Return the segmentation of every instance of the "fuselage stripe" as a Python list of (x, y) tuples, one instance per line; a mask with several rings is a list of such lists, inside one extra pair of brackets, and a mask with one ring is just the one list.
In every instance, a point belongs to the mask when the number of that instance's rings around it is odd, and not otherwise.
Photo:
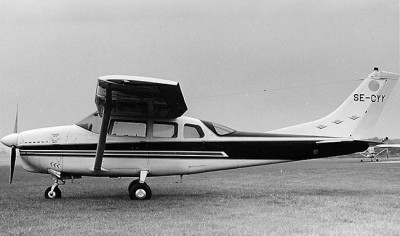
[[(217, 152), (207, 151), (203, 152), (193, 151), (107, 151), (104, 153), (104, 157), (110, 157), (114, 158), (121, 157), (139, 157), (143, 158), (154, 157), (179, 157), (188, 158), (192, 157), (219, 158), (226, 158), (229, 156), (224, 152)], [(85, 151), (79, 150), (25, 150), (20, 152), (20, 156), (61, 156), (68, 157), (66, 156), (83, 157), (95, 157), (95, 151), (91, 151), (89, 150)]]

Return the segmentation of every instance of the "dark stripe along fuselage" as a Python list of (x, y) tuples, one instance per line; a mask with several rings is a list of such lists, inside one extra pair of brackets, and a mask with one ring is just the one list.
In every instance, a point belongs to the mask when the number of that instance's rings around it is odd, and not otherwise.
[[(287, 141), (205, 141), (197, 142), (153, 142), (115, 143), (110, 143), (106, 144), (105, 157), (118, 157), (133, 158), (137, 157), (160, 158), (194, 158), (249, 159), (272, 159), (301, 160), (331, 156), (344, 155), (363, 151), (368, 148), (368, 143), (360, 141), (346, 142), (318, 143), (315, 141), (297, 141), (293, 140)], [(95, 153), (97, 144), (59, 144), (57, 145), (28, 145), (20, 147), (20, 152), (22, 156), (38, 155), (53, 156), (60, 155), (65, 157), (72, 156), (95, 157)]]

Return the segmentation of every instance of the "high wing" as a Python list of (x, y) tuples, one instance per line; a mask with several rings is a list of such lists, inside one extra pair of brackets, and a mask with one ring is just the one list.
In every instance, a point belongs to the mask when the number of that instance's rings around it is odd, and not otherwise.
[(101, 169), (102, 161), (105, 147), (107, 132), (111, 115), (142, 118), (174, 118), (183, 115), (187, 108), (180, 88), (179, 83), (173, 81), (151, 78), (133, 76), (112, 75), (99, 77), (96, 93), (95, 102), (99, 112), (102, 117), (102, 122), (97, 147), (94, 167), (94, 171), (106, 171)]
[(149, 118), (174, 118), (183, 115), (187, 109), (180, 87), (178, 82), (166, 80), (151, 78), (132, 76), (111, 75), (113, 76), (103, 76), (98, 79), (98, 83), (95, 102), (99, 111), (101, 112), (106, 104), (107, 90), (111, 90), (112, 104), (112, 114), (132, 117)]

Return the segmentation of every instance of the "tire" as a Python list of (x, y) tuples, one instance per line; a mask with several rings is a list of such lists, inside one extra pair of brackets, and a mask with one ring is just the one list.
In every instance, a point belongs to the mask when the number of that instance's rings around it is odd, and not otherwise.
[(139, 183), (139, 179), (135, 179), (137, 180), (133, 180), (129, 185), (128, 189), (128, 193), (130, 193), (132, 188), (134, 185)]
[(46, 199), (52, 199), (61, 198), (61, 190), (57, 187), (59, 186), (55, 187), (53, 192), (52, 194), (50, 193), (51, 189), (51, 187), (49, 187), (45, 190), (45, 194), (44, 195)]
[(130, 190), (129, 195), (130, 199), (133, 200), (148, 200), (151, 198), (152, 194), (150, 187), (145, 183), (141, 183), (137, 182), (138, 183), (133, 184)]

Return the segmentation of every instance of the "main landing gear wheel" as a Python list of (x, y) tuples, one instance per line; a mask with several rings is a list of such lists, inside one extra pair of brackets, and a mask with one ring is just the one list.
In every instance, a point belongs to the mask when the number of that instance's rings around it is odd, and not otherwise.
[(129, 196), (131, 200), (148, 200), (151, 198), (152, 194), (150, 187), (145, 183), (145, 180), (149, 172), (148, 170), (144, 170), (140, 171), (139, 179), (137, 179), (131, 182), (128, 188)]
[(148, 200), (151, 198), (152, 194), (150, 187), (145, 183), (140, 183), (139, 180), (135, 180), (134, 182), (133, 180), (129, 187), (129, 196), (131, 200)]
[(61, 198), (61, 190), (57, 187), (59, 186), (55, 187), (53, 191), (51, 191), (52, 187), (48, 187), (45, 191), (45, 194), (44, 195), (46, 199), (52, 199)]

